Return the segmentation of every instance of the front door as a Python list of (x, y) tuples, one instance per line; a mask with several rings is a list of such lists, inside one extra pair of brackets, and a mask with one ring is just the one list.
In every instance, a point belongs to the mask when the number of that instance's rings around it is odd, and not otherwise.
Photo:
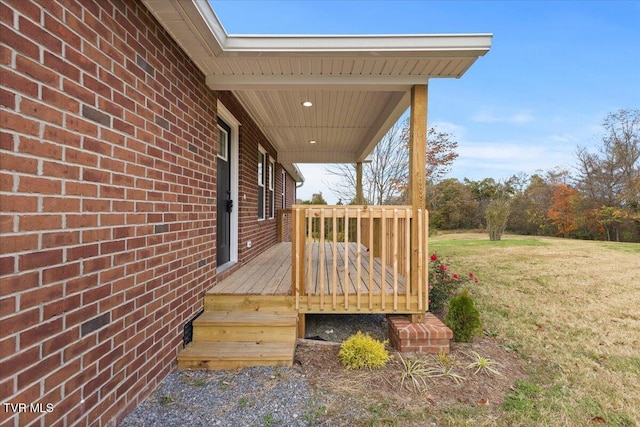
[(220, 120), (218, 120), (219, 139), (218, 144), (217, 171), (217, 266), (220, 267), (230, 261), (231, 233), (231, 220), (234, 207), (231, 197), (231, 164), (230, 153), (231, 129), (227, 124)]

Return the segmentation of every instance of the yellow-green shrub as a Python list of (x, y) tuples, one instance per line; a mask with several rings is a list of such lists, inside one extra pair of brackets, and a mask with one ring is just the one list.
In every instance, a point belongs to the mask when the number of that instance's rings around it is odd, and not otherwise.
[(384, 343), (371, 337), (369, 334), (363, 334), (359, 330), (356, 334), (351, 336), (340, 345), (339, 357), (341, 362), (346, 368), (351, 370), (364, 368), (375, 369), (383, 367), (392, 357), (385, 348)]

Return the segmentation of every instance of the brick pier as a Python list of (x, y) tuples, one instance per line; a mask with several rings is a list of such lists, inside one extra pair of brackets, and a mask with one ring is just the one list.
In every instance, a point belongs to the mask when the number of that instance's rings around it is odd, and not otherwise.
[(450, 341), (453, 336), (452, 331), (440, 321), (437, 317), (430, 313), (426, 313), (425, 319), (423, 323), (412, 323), (408, 317), (395, 315), (388, 317), (388, 332), (390, 343), (393, 347), (401, 352), (409, 352), (438, 353), (442, 352), (449, 353), (450, 349)]

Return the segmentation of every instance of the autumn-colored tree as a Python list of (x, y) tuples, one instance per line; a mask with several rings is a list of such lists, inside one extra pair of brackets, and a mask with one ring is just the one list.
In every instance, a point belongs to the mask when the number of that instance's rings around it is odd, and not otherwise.
[(604, 229), (606, 233), (606, 240), (611, 241), (613, 236), (611, 235), (615, 234), (615, 240), (620, 242), (620, 225), (628, 219), (630, 215), (626, 210), (610, 206), (604, 206), (594, 211), (600, 224)]
[(578, 191), (566, 184), (558, 184), (552, 196), (552, 203), (549, 208), (548, 215), (549, 219), (556, 225), (558, 232), (562, 237), (566, 237), (576, 230), (578, 226), (576, 221), (573, 204)]

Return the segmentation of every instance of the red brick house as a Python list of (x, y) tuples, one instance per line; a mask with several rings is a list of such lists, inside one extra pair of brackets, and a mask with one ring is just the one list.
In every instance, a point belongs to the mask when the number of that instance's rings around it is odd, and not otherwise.
[[(406, 245), (405, 261), (392, 270), (406, 272), (407, 283), (390, 272), (393, 290), (380, 304), (370, 291), (339, 297), (335, 291), (316, 295), (304, 290), (305, 272), (307, 234), (315, 214), (323, 223), (338, 215), (348, 224), (349, 213), (292, 211), (292, 224), (277, 225), (281, 209), (291, 209), (302, 176), (294, 163), (362, 162), (385, 132), (412, 103), (414, 111), (414, 141), (426, 140), (426, 82), (431, 77), (459, 77), (490, 47), (490, 35), (325, 37), (228, 36), (205, 1), (67, 0), (4, 0), (0, 5), (0, 405), (0, 427), (32, 426), (113, 425), (147, 397), (176, 365), (177, 356), (183, 347), (184, 329), (203, 308), (205, 295), (277, 243), (279, 229), (293, 239), (291, 307), (301, 314), (331, 309), (323, 304), (333, 298), (332, 310), (401, 313), (420, 317), (427, 310), (425, 269), (417, 243), (426, 230), (422, 225), (424, 186), (420, 184), (420, 161), (424, 162), (424, 142), (417, 142), (411, 168), (415, 173), (411, 205), (387, 214), (363, 208), (350, 217), (359, 224), (396, 224), (406, 221)], [(317, 236), (331, 248), (331, 236)], [(374, 226), (368, 228), (373, 246)], [(358, 248), (353, 257), (365, 258)]]

